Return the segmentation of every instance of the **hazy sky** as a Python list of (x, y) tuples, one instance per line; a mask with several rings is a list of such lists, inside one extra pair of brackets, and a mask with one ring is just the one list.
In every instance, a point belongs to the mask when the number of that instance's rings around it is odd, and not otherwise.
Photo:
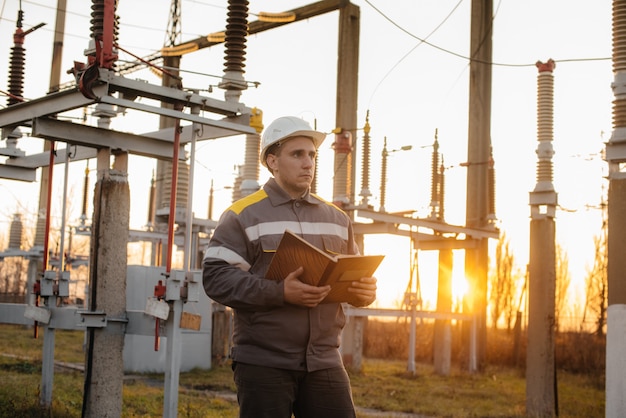
[[(598, 207), (603, 193), (605, 165), (600, 155), (611, 134), (612, 91), (611, 48), (611, 3), (576, 0), (494, 1), (493, 43), (492, 140), (497, 179), (496, 208), (499, 226), (508, 236), (519, 268), (524, 269), (528, 258), (529, 213), (528, 194), (535, 187), (537, 62), (555, 59), (554, 180), (561, 208), (557, 211), (557, 242), (568, 252), (572, 277), (579, 287), (593, 256), (593, 236), (599, 234), (602, 217)], [(458, 225), (464, 224), (466, 169), (459, 165), (467, 159), (468, 61), (471, 1), (452, 0), (354, 0), (361, 12), (358, 127), (362, 127), (369, 110), (372, 144), (370, 203), (379, 208), (380, 154), (385, 136), (390, 150), (413, 144), (413, 150), (393, 154), (389, 160), (386, 208), (389, 212), (412, 210), (426, 217), (430, 200), (430, 156), (436, 129), (446, 168), (446, 221)], [(242, 103), (263, 109), (265, 125), (278, 116), (289, 114), (303, 117), (329, 133), (334, 128), (337, 57), (337, 11), (249, 37), (244, 78), (261, 83), (243, 92)], [(243, 140), (237, 137), (199, 143), (194, 198), (195, 216), (205, 216), (210, 178), (215, 180), (218, 212), (229, 203), (230, 190), (219, 190), (232, 184), (236, 165), (243, 163)], [(48, 87), (56, 2), (21, 0), (25, 30), (43, 21), (47, 25), (26, 36), (25, 97), (31, 99), (44, 95)], [(119, 1), (120, 45), (139, 56), (147, 56), (163, 46), (170, 7), (170, 0)], [(409, 245), (405, 239), (377, 237), (366, 242), (366, 252), (386, 252), (388, 256), (378, 274), (382, 287), (380, 304), (388, 306), (404, 291), (409, 275)], [(226, 0), (182, 0), (182, 41), (225, 29)], [(220, 46), (183, 56), (183, 86), (207, 90), (218, 83), (223, 71), (224, 49)], [(89, 34), (90, 1), (69, 0), (63, 56), (64, 71), (75, 61), (83, 61)], [(39, 186), (0, 179), (0, 191), (4, 194), (1, 227), (6, 227), (16, 210), (35, 219)], [(132, 228), (140, 228), (146, 223), (146, 200), (154, 161), (135, 159), (132, 166), (143, 168), (130, 173)], [(7, 70), (19, 2), (2, 1), (0, 13), (0, 90), (7, 90)], [(318, 185), (323, 196), (332, 199), (332, 135), (322, 147)], [(129, 115), (115, 118), (112, 128), (139, 133), (157, 129), (157, 119)], [(304, 1), (249, 1), (250, 21), (258, 11), (282, 11), (305, 5)], [(432, 254), (420, 253), (421, 279), (425, 296), (432, 296)], [(73, 178), (81, 179), (70, 189), (77, 200), (81, 194), (85, 161), (72, 164)], [(31, 153), (43, 149), (39, 141), (25, 137), (19, 145)], [(127, 75), (159, 84), (158, 78), (148, 70)], [(55, 170), (55, 197), (62, 192), (62, 168)], [(211, 96), (223, 99), (223, 91), (214, 87)], [(60, 213), (60, 199), (53, 200), (53, 212)], [(78, 217), (81, 205), (76, 202), (74, 219)], [(122, 52), (120, 60), (133, 60)], [(63, 82), (72, 80), (63, 72)], [(360, 160), (356, 160), (358, 174), (361, 170)], [(268, 177), (262, 169), (262, 182)]]

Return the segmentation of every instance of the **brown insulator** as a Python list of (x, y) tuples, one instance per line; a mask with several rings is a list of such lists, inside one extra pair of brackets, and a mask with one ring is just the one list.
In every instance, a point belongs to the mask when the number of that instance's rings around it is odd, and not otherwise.
[(626, 3), (618, 1), (614, 1), (612, 14), (613, 16), (613, 51), (612, 55), (613, 61), (613, 72), (616, 73), (626, 71)]
[[(104, 20), (105, 14), (105, 0), (92, 0), (91, 10), (92, 8), (90, 24), (91, 38), (94, 40), (102, 40), (104, 36), (104, 30), (105, 24)], [(114, 46), (117, 44), (119, 36), (119, 17), (114, 11), (113, 32), (112, 37)], [(114, 7), (117, 9), (118, 0), (116, 0)], [(93, 54), (95, 54), (95, 50), (94, 48)]]
[(496, 207), (496, 183), (495, 166), (493, 162), (494, 161), (490, 161), (488, 172), (488, 182), (489, 180), (488, 188), (488, 215), (492, 215), (495, 219)]
[(433, 145), (433, 149), (431, 163), (431, 208), (433, 217), (438, 218), (438, 208), (440, 200), (440, 189), (439, 166), (440, 166), (439, 159), (439, 151), (438, 153), (439, 146), (438, 141), (436, 136)]
[(13, 219), (10, 226), (9, 249), (22, 249), (23, 226), (20, 213), (13, 214)]
[(381, 162), (381, 171), (380, 194), (380, 211), (385, 213), (386, 193), (387, 169), (387, 159), (389, 154), (387, 148), (387, 139), (385, 136), (384, 141)]
[(85, 217), (86, 219), (86, 215), (88, 203), (88, 199), (89, 177), (89, 169), (90, 168), (86, 167), (85, 172), (83, 188), (82, 203), (82, 210), (81, 215)]
[(443, 155), (441, 159), (441, 164), (439, 173), (440, 179), (440, 190), (439, 213), (439, 219), (444, 221), (445, 217), (444, 211), (445, 207), (445, 169), (443, 161)]
[(8, 97), (8, 106), (22, 102), (21, 98), (23, 97), (24, 79), (25, 57), (25, 50), (21, 43), (16, 43), (11, 49), (8, 88), (10, 94)]
[(225, 33), (225, 71), (230, 72), (232, 71), (244, 73), (245, 61), (246, 38), (248, 33), (248, 24), (247, 20), (248, 14), (248, 6), (249, 2), (246, 0), (230, 0), (228, 6), (227, 23)]
[(365, 126), (364, 127), (364, 134), (362, 143), (363, 148), (362, 153), (362, 168), (361, 173), (362, 189), (362, 193), (363, 197), (369, 197), (371, 194), (369, 190), (370, 170), (371, 141), (370, 136), (369, 111), (367, 113)]
[(104, 10), (105, 6), (104, 4), (104, 0), (92, 0), (91, 10), (92, 8), (91, 16), (90, 25), (91, 36), (93, 39), (97, 39), (101, 38), (103, 34), (104, 18)]

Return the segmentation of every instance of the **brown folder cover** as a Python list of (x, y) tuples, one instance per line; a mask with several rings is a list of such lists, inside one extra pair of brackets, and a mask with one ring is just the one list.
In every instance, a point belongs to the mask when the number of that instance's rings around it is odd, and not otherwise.
[(305, 268), (299, 278), (302, 282), (316, 286), (330, 285), (332, 290), (322, 303), (339, 302), (356, 302), (355, 296), (347, 291), (352, 281), (365, 277), (371, 277), (383, 260), (384, 255), (331, 255), (311, 244), (291, 231), (286, 229), (266, 274), (265, 278), (279, 281), (284, 279), (287, 275), (301, 266)]

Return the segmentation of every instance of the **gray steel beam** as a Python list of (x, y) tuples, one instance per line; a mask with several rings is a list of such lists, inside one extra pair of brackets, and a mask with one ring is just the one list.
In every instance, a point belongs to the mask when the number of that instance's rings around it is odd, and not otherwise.
[(36, 169), (22, 167), (16, 166), (0, 165), (0, 178), (21, 181), (30, 182), (34, 182), (36, 179)]
[[(173, 142), (164, 141), (133, 134), (83, 125), (46, 118), (34, 118), (32, 129), (32, 135), (50, 140), (65, 142), (69, 144), (92, 147), (97, 149), (106, 148), (128, 152), (132, 154), (159, 159), (171, 160), (173, 155)], [(185, 160), (185, 155), (182, 145), (179, 159)]]
[(429, 234), (398, 228), (398, 223), (375, 222), (373, 223), (354, 223), (354, 230), (355, 234), (371, 235), (372, 234), (390, 234), (398, 236), (403, 236), (415, 239), (417, 249), (423, 250), (462, 249), (475, 248), (477, 241), (471, 238), (459, 239), (439, 235)]
[(419, 227), (427, 228), (440, 233), (445, 233), (464, 234), (476, 238), (493, 238), (497, 239), (499, 236), (499, 231), (496, 229), (490, 230), (451, 225), (447, 223), (417, 218), (412, 218), (390, 214), (360, 209), (357, 212), (357, 216), (370, 219), (375, 221), (386, 222), (393, 224), (402, 224)]
[[(241, 132), (236, 132), (231, 129), (223, 128), (215, 126), (211, 126), (203, 125), (202, 129), (196, 133), (196, 141), (200, 141), (227, 137), (230, 136), (239, 135)], [(142, 134), (155, 139), (164, 139), (173, 138), (174, 132), (174, 127), (167, 127), (156, 131), (149, 132)], [(186, 144), (192, 141), (193, 125), (185, 125), (181, 127), (180, 140), (181, 144)], [(235, 117), (226, 119), (225, 121), (233, 123), (249, 124), (249, 115)]]
[(124, 99), (132, 101), (139, 96), (173, 104), (176, 103), (189, 107), (193, 106), (199, 106), (201, 111), (221, 114), (230, 117), (250, 113), (250, 109), (240, 102), (232, 102), (215, 99), (197, 94), (190, 91), (183, 90), (151, 84), (141, 81), (126, 78), (106, 69), (99, 69), (99, 80), (109, 87), (109, 93), (116, 91), (122, 93)]
[[(8, 159), (5, 163), (7, 166), (29, 168), (35, 169), (41, 167), (45, 167), (49, 166), (50, 160), (50, 155), (49, 150), (41, 153), (33, 154), (27, 156)], [(97, 156), (97, 152), (96, 148), (77, 145), (71, 147), (69, 151), (71, 154), (71, 161), (78, 161), (95, 158)], [(60, 164), (65, 163), (68, 150), (68, 147), (64, 148), (58, 149), (55, 152), (54, 164)]]
[[(85, 97), (78, 89), (75, 89), (52, 94), (28, 101), (12, 105), (0, 110), (0, 127), (29, 124), (31, 119), (49, 115), (54, 115), (78, 108), (90, 105), (94, 103), (94, 101)], [(107, 86), (103, 85), (94, 87), (94, 93), (98, 95), (105, 95), (108, 90)]]
[[(169, 117), (198, 123), (207, 126), (213, 126), (232, 131), (231, 135), (240, 134), (255, 134), (257, 130), (249, 125), (249, 114), (234, 119), (232, 123), (229, 119), (215, 120), (183, 112), (168, 108), (157, 106), (153, 106), (143, 103), (136, 102), (131, 100), (109, 96), (102, 96), (98, 101), (102, 103), (106, 103), (120, 107), (138, 110)], [(248, 123), (242, 124), (245, 119)]]

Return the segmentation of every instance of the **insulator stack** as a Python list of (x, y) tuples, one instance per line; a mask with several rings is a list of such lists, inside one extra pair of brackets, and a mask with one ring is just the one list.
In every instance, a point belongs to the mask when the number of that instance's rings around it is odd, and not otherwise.
[(335, 151), (333, 189), (335, 194), (332, 202), (338, 206), (342, 207), (350, 203), (351, 199), (351, 192), (352, 188), (351, 179), (349, 175), (352, 171), (352, 159), (351, 155), (352, 149), (352, 133), (346, 129), (339, 128), (339, 133), (335, 133), (335, 140), (332, 146)]
[(554, 60), (550, 60), (546, 63), (537, 63), (537, 67), (539, 71), (538, 80), (537, 119), (537, 139), (539, 142), (537, 150), (538, 159), (537, 168), (537, 183), (542, 185), (542, 190), (553, 190), (552, 182), (553, 178), (553, 169), (552, 158), (554, 153), (552, 144), (553, 136), (553, 97), (554, 81), (553, 72), (555, 65)]
[(445, 220), (444, 208), (445, 210), (445, 170), (443, 161), (443, 157), (442, 155), (440, 168), (439, 170), (440, 186), (439, 209), (439, 216), (441, 220)]
[(12, 249), (21, 249), (22, 245), (23, 229), (23, 225), (21, 219), (21, 215), (16, 213), (13, 217), (10, 227), (9, 248)]
[(36, 227), (36, 231), (34, 241), (34, 246), (43, 248), (46, 234), (46, 210), (44, 206), (44, 208), (40, 208), (38, 213)]
[[(188, 200), (189, 186), (189, 165), (185, 164), (180, 164), (178, 167), (178, 177), (176, 199), (176, 207), (181, 208), (186, 208)], [(172, 187), (172, 176), (168, 174), (169, 175), (164, 176), (163, 183), (163, 191), (161, 195), (161, 208), (170, 208), (170, 199)]]
[[(92, 4), (91, 9), (92, 9), (90, 22), (91, 24), (90, 28), (92, 39), (101, 39), (104, 34), (104, 24), (105, 2), (104, 0), (92, 0)], [(114, 25), (114, 31), (113, 38), (116, 43), (118, 39), (119, 29), (119, 17), (115, 14)], [(117, 8), (118, 1), (115, 1), (115, 7)]]
[(20, 98), (23, 98), (24, 77), (25, 57), (25, 50), (22, 45), (22, 43), (16, 43), (11, 49), (10, 59), (9, 80), (9, 84), (8, 89), (10, 94), (8, 98), (8, 106), (21, 102)]
[(613, 66), (613, 72), (615, 75), (615, 79), (612, 85), (615, 99), (613, 102), (613, 125), (615, 129), (613, 136), (616, 142), (620, 142), (626, 139), (626, 107), (626, 4), (618, 1), (613, 1), (613, 54), (612, 58)]
[(437, 137), (437, 133), (435, 136), (435, 140), (433, 144), (433, 149), (431, 161), (431, 204), (430, 202), (431, 210), (431, 217), (435, 219), (440, 219), (440, 213), (439, 209), (440, 203), (440, 192), (441, 180), (439, 174), (439, 169), (440, 165), (439, 160), (439, 146)]
[(384, 140), (384, 144), (382, 153), (381, 164), (381, 173), (380, 196), (380, 211), (383, 212), (385, 211), (386, 191), (387, 167), (388, 150), (387, 149), (387, 139), (385, 136)]
[(536, 66), (539, 72), (537, 83), (538, 87), (537, 108), (537, 136), (538, 144), (536, 152), (538, 158), (537, 162), (536, 185), (530, 196), (531, 219), (535, 220), (547, 217), (554, 218), (558, 199), (553, 184), (553, 167), (552, 158), (554, 154), (553, 145), (553, 110), (554, 82), (553, 71), (556, 63), (550, 59), (547, 63), (537, 62)]
[(104, 8), (105, 10), (104, 0), (92, 0), (91, 10), (92, 8), (90, 24), (91, 23), (90, 29), (92, 38), (97, 39), (102, 37), (104, 29)]
[(256, 133), (246, 135), (244, 164), (241, 171), (242, 175), (242, 182), (241, 186), (242, 195), (246, 196), (255, 192), (259, 189), (259, 181), (258, 183), (260, 169), (259, 164), (260, 142), (260, 134), (263, 130), (262, 115), (262, 110), (253, 107), (250, 122), (250, 126), (256, 129)]
[(614, 0), (612, 13), (613, 17), (613, 31), (612, 54), (613, 72), (616, 73), (626, 71), (626, 3)]
[(248, 32), (248, 24), (247, 20), (248, 14), (248, 6), (249, 2), (246, 0), (229, 0), (227, 18), (227, 23), (225, 33), (225, 73), (222, 81), (219, 87), (229, 90), (244, 90), (247, 86), (243, 77), (245, 62), (246, 39)]
[(228, 15), (225, 36), (225, 59), (226, 57), (225, 67), (226, 71), (235, 71), (244, 72), (243, 67), (244, 69), (247, 29), (248, 5), (248, 0), (230, 0), (228, 8)]
[(16, 30), (13, 37), (14, 45), (11, 49), (8, 85), (8, 90), (10, 94), (8, 98), (8, 104), (9, 106), (20, 102), (23, 95), (24, 79), (25, 57), (25, 50), (23, 47), (25, 37), (25, 33), (22, 29), (23, 11), (19, 10), (16, 26)]
[(371, 195), (369, 181), (370, 183), (370, 167), (371, 141), (369, 133), (371, 129), (369, 122), (369, 110), (366, 116), (366, 122), (364, 128), (363, 144), (362, 167), (361, 173), (362, 189), (360, 194), (363, 198), (363, 203), (366, 204), (368, 199)]
[(81, 213), (84, 218), (86, 218), (88, 202), (88, 198), (89, 178), (89, 169), (87, 166), (85, 169), (85, 174), (83, 187), (82, 206), (82, 211)]
[[(90, 24), (91, 37), (94, 41), (103, 39), (105, 27), (104, 19), (105, 15), (105, 0), (92, 0), (91, 10), (92, 8)], [(115, 14), (113, 25), (113, 32), (112, 36), (113, 44), (116, 45), (118, 40), (119, 30), (119, 16)], [(118, 0), (115, 0), (115, 9), (117, 9)], [(95, 46), (92, 54), (89, 55), (95, 55)]]
[(156, 188), (156, 184), (155, 179), (153, 174), (151, 181), (148, 204), (147, 225), (148, 228), (151, 229), (155, 226), (155, 218)]
[(242, 174), (243, 178), (246, 179), (256, 180), (259, 176), (259, 171), (258, 156), (260, 152), (260, 139), (259, 135), (252, 134), (246, 136), (245, 149), (245, 163), (243, 167)]
[(233, 187), (232, 197), (232, 201), (234, 202), (242, 198), (241, 188), (243, 181), (241, 175), (238, 175), (235, 179)]
[(490, 163), (488, 170), (488, 182), (489, 180), (488, 189), (488, 215), (491, 219), (495, 220), (496, 206), (496, 183), (495, 166), (492, 160)]

